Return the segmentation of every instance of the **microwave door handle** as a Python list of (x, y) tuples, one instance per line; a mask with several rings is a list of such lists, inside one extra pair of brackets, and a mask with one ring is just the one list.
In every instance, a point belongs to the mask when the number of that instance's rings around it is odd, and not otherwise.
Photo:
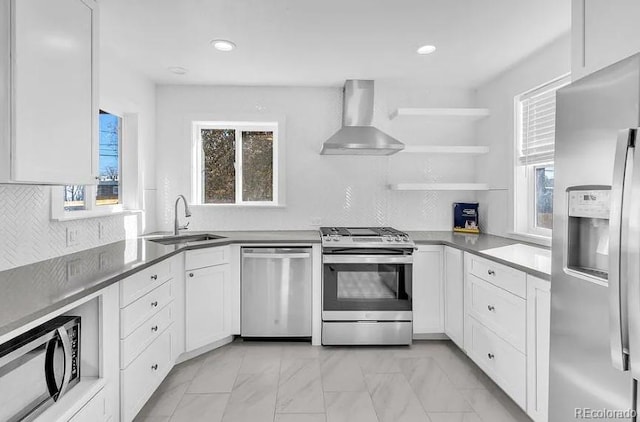
[(614, 164), (613, 184), (611, 190), (610, 222), (609, 231), (609, 274), (608, 279), (609, 313), (611, 356), (613, 366), (618, 370), (625, 371), (629, 370), (628, 359), (629, 350), (628, 327), (628, 318), (624, 301), (627, 277), (624, 273), (622, 245), (622, 236), (625, 231), (623, 229), (628, 213), (623, 213), (624, 199), (631, 198), (625, 195), (625, 179), (630, 183), (626, 183), (627, 191), (631, 181), (626, 178), (631, 170), (628, 160), (632, 154), (628, 148), (633, 144), (635, 132), (628, 129), (619, 132), (617, 140)]
[(68, 387), (72, 372), (72, 351), (71, 342), (68, 333), (67, 329), (64, 327), (59, 327), (58, 332), (60, 336), (62, 342), (64, 355), (64, 374), (62, 383), (59, 395), (63, 395)]
[[(45, 361), (45, 377), (50, 396), (56, 401), (63, 395), (68, 385), (70, 379), (72, 362), (71, 357), (71, 345), (67, 331), (65, 327), (60, 327), (56, 330), (57, 336), (50, 340), (47, 346)], [(55, 375), (55, 370), (54, 359), (58, 341), (62, 342), (62, 346), (64, 357), (64, 372), (63, 379), (59, 387)]]

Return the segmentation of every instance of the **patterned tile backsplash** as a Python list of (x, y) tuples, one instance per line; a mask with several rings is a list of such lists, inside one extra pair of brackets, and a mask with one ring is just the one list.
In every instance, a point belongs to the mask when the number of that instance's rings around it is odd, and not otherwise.
[[(139, 218), (135, 215), (122, 215), (66, 221), (51, 221), (51, 188), (46, 186), (18, 185), (0, 185), (0, 271), (113, 242), (138, 235)], [(77, 245), (66, 247), (66, 228), (77, 229), (79, 235)], [(104, 225), (103, 237), (99, 238), (98, 226), (101, 221)]]

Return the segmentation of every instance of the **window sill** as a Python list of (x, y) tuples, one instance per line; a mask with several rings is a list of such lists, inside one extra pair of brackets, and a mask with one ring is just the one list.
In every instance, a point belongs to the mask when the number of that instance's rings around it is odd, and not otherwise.
[(86, 211), (82, 210), (69, 212), (65, 212), (60, 216), (51, 217), (51, 221), (56, 221), (60, 222), (87, 219), (107, 217), (111, 216), (126, 215), (142, 214), (144, 210), (132, 210), (127, 209), (123, 210), (103, 211)]
[(542, 246), (551, 247), (552, 238), (550, 237), (540, 235), (536, 235), (528, 233), (508, 232), (507, 237), (517, 240), (525, 241), (537, 244)]
[(200, 207), (207, 208), (211, 207), (211, 208), (215, 207), (224, 208), (286, 208), (286, 204), (190, 204), (190, 208), (196, 208)]

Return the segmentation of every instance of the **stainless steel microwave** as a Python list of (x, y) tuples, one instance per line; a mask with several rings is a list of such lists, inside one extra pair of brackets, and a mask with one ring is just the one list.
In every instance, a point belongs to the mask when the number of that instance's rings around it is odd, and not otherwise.
[(37, 327), (5, 343), (0, 346), (0, 396), (2, 403), (0, 407), (0, 421), (31, 421), (62, 397), (66, 392), (80, 381), (80, 350), (81, 318), (76, 316), (61, 316)]

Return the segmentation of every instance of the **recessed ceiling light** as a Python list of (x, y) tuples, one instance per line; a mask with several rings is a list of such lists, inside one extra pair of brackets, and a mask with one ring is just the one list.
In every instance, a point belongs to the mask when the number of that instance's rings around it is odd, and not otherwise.
[(426, 55), (432, 53), (436, 50), (436, 47), (432, 45), (424, 45), (417, 49), (417, 53), (421, 55)]
[(183, 75), (187, 73), (188, 71), (188, 69), (178, 66), (173, 66), (166, 68), (171, 72), (178, 75)]
[(236, 47), (235, 43), (232, 42), (228, 40), (218, 39), (217, 39), (210, 42), (212, 46), (216, 49), (220, 51), (227, 52), (234, 50)]

